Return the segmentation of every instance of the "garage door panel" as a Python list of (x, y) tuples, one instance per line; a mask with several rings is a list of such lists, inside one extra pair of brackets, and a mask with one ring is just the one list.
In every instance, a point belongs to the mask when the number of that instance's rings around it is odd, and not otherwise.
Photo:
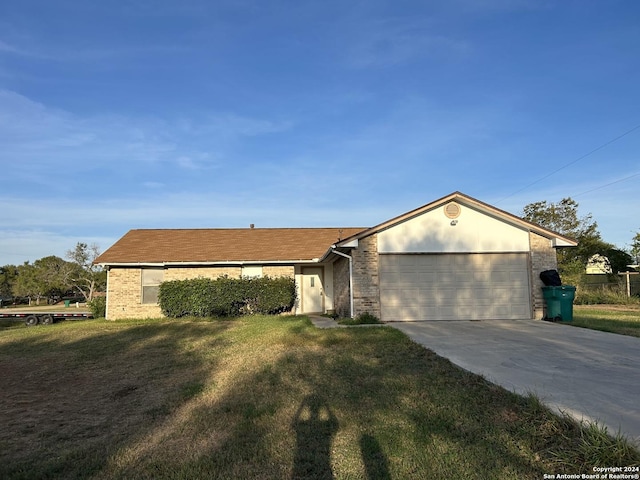
[(476, 308), (468, 307), (460, 307), (458, 310), (458, 314), (461, 315), (457, 318), (463, 318), (472, 320), (476, 320), (478, 310)]
[(528, 272), (522, 272), (513, 271), (509, 272), (509, 281), (512, 283), (516, 283), (520, 285), (524, 285), (528, 286), (529, 283), (529, 279)]
[(380, 275), (385, 277), (389, 285), (393, 285), (398, 284), (404, 281), (404, 275), (399, 271), (391, 271), (385, 272), (381, 270)]
[(501, 318), (508, 317), (512, 315), (511, 309), (509, 305), (498, 305), (493, 307), (491, 312), (491, 316), (497, 316)]
[(531, 318), (530, 293), (528, 267), (528, 255), (524, 253), (510, 254), (380, 255), (380, 284), (382, 319), (387, 321), (407, 320), (508, 319)]
[(437, 282), (439, 277), (438, 273), (433, 271), (423, 271), (421, 272), (420, 273), (420, 279), (426, 282), (431, 283)]
[(427, 272), (422, 271), (418, 272), (410, 272), (409, 278), (415, 282), (429, 283), (433, 283), (437, 281), (438, 275), (434, 272)]
[(510, 275), (508, 271), (497, 271), (493, 272), (487, 271), (483, 271), (480, 277), (481, 278), (475, 277), (476, 281), (486, 282), (490, 282), (494, 284), (509, 284), (510, 280)]
[(460, 305), (468, 306), (477, 310), (482, 308), (484, 309), (493, 307), (496, 302), (496, 298), (482, 297), (474, 299), (470, 302), (464, 303), (457, 303)]
[(523, 304), (519, 305), (512, 305), (511, 307), (511, 311), (512, 315), (516, 318), (529, 318), (530, 313), (530, 308), (528, 304)]

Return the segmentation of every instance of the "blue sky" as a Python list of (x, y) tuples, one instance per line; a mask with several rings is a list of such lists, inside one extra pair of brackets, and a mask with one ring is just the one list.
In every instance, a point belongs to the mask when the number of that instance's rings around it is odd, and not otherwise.
[(256, 0), (136, 1), (25, 0), (0, 4), (0, 266), (54, 255), (62, 256), (78, 242), (97, 243), (104, 250), (131, 228), (248, 227), (371, 226), (458, 190), (518, 215), (529, 202), (571, 197), (580, 203), (580, 215), (592, 213), (605, 240), (625, 248), (640, 229), (640, 127), (640, 43), (640, 2), (611, 0), (273, 1)]

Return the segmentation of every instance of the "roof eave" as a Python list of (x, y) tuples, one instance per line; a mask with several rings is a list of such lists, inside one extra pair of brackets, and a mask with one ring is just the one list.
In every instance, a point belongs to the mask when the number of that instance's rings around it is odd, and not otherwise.
[(318, 258), (312, 259), (284, 260), (265, 260), (211, 261), (162, 261), (164, 262), (152, 261), (124, 262), (110, 261), (97, 263), (97, 265), (105, 267), (142, 267), (146, 266), (151, 267), (167, 267), (190, 266), (232, 266), (255, 265), (283, 265), (306, 264), (312, 264), (317, 263), (321, 260)]
[(555, 237), (551, 239), (553, 248), (562, 247), (576, 247), (578, 244), (578, 242), (574, 240), (563, 238), (565, 237)]

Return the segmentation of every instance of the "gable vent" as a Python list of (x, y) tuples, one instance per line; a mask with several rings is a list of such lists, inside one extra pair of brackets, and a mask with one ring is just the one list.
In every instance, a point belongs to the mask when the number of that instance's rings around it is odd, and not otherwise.
[(461, 209), (460, 205), (454, 202), (451, 202), (446, 205), (445, 204), (444, 210), (445, 216), (451, 219), (454, 219), (460, 216)]

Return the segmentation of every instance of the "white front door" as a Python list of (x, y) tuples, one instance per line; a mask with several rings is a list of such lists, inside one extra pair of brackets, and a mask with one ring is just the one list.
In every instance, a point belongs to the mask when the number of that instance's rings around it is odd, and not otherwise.
[(318, 267), (313, 267), (311, 268), (304, 268), (302, 271), (302, 313), (323, 313), (324, 311), (323, 305), (324, 295), (322, 280), (323, 269)]

